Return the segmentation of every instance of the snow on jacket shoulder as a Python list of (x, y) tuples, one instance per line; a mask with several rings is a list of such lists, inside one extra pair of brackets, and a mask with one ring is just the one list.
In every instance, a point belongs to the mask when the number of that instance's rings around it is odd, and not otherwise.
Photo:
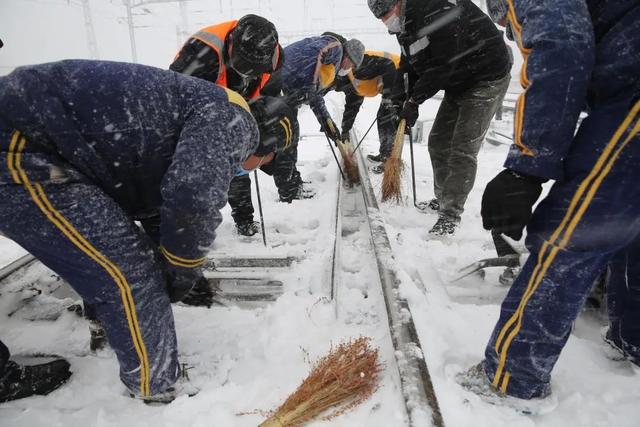
[(520, 97), (516, 107), (514, 143), (504, 166), (519, 172), (549, 179), (563, 179), (563, 160), (569, 150), (580, 111), (588, 105), (593, 107), (616, 98), (629, 99), (629, 103), (639, 96), (640, 53), (640, 4), (636, 1), (622, 0), (578, 2), (571, 0), (513, 0), (508, 17), (525, 61), (520, 75), (521, 83), (526, 90)]
[(285, 54), (285, 61), (283, 69), (283, 89), (286, 95), (293, 92), (316, 93), (331, 86), (334, 80), (342, 59), (342, 46), (338, 40), (330, 36), (305, 38), (284, 48)]
[[(220, 209), (225, 205), (228, 186), (237, 165), (253, 151), (258, 141), (257, 127), (244, 102), (238, 95), (206, 81), (147, 66), (114, 62), (73, 60), (20, 68), (0, 80), (0, 127), (7, 131), (18, 130), (26, 137), (20, 153), (21, 165), (32, 182), (45, 182), (50, 179), (51, 167), (55, 166), (75, 178), (95, 184), (108, 194), (133, 218), (161, 214), (161, 243), (171, 254), (184, 259), (200, 259), (215, 237), (214, 231), (221, 221)], [(0, 160), (4, 165), (11, 154), (10, 141), (0, 141)], [(13, 184), (11, 173), (0, 170), (0, 184)]]
[(300, 104), (306, 103), (310, 104), (315, 116), (322, 125), (330, 116), (324, 103), (323, 96), (332, 87), (342, 60), (342, 44), (334, 37), (328, 36), (305, 38), (284, 48), (285, 54), (285, 61), (282, 73), (283, 92)]
[[(511, 68), (511, 61), (509, 53), (500, 33), (487, 15), (469, 0), (450, 1), (446, 0), (406, 0), (404, 32), (397, 37), (402, 51), (400, 74), (409, 73), (411, 89), (411, 97), (420, 104), (435, 95), (440, 89), (452, 92), (461, 92), (480, 82), (487, 82), (499, 80), (508, 74)], [(397, 79), (393, 97), (403, 99), (404, 90), (402, 79)]]

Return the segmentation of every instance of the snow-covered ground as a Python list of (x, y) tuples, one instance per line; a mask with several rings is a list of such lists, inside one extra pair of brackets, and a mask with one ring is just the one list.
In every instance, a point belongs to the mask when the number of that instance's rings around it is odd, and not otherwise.
[[(6, 318), (20, 295), (0, 291), (0, 337), (16, 355), (38, 352), (61, 354), (70, 360), (74, 374), (69, 383), (51, 395), (0, 404), (0, 426), (256, 426), (263, 417), (238, 413), (275, 408), (299, 383), (309, 371), (308, 360), (325, 355), (332, 343), (361, 335), (371, 336), (387, 366), (382, 386), (370, 400), (352, 412), (323, 425), (348, 426), (402, 426), (402, 402), (386, 317), (366, 223), (357, 224), (344, 238), (337, 303), (328, 300), (338, 172), (325, 140), (318, 136), (318, 123), (307, 108), (301, 113), (303, 139), (300, 146), (300, 170), (317, 192), (316, 198), (287, 205), (279, 203), (272, 179), (261, 173), (260, 178), (269, 248), (263, 248), (260, 236), (242, 241), (234, 234), (228, 208), (218, 234), (215, 254), (289, 256), (300, 259), (285, 276), (285, 292), (275, 303), (260, 309), (174, 307), (180, 353), (184, 363), (194, 366), (189, 375), (202, 392), (192, 398), (182, 398), (165, 407), (150, 407), (126, 397), (118, 376), (118, 365), (110, 349), (94, 355), (88, 351), (88, 324), (73, 313), (65, 313), (56, 321), (28, 321), (19, 314)], [(410, 302), (446, 426), (636, 426), (640, 424), (640, 390), (637, 373), (627, 364), (606, 359), (599, 335), (604, 319), (593, 313), (581, 316), (553, 374), (553, 390), (559, 404), (551, 413), (536, 417), (520, 415), (509, 409), (487, 405), (455, 384), (454, 375), (480, 360), (507, 289), (497, 284), (498, 271), (489, 271), (484, 281), (476, 277), (452, 284), (457, 269), (479, 259), (494, 256), (490, 235), (482, 229), (479, 211), (482, 189), (500, 168), (508, 147), (485, 144), (480, 154), (478, 177), (457, 235), (447, 240), (430, 239), (427, 233), (437, 217), (415, 211), (409, 198), (404, 206), (382, 205), (390, 238), (401, 269), (402, 291)], [(139, 61), (166, 68), (186, 35), (206, 25), (257, 11), (274, 20), (288, 42), (308, 31), (360, 29), (368, 49), (398, 51), (396, 43), (370, 15), (363, 0), (325, 1), (243, 0), (188, 2), (189, 20), (183, 20), (176, 4), (157, 4), (134, 8), (135, 32)], [(125, 13), (120, 0), (1, 0), (0, 5), (0, 36), (6, 44), (0, 53), (0, 76), (18, 65), (94, 55), (104, 59), (131, 60), (131, 51)], [(432, 176), (425, 144), (416, 147), (418, 198), (426, 201), (432, 197)], [(379, 100), (366, 100), (356, 123), (361, 135), (374, 118)], [(13, 243), (0, 237), (0, 267), (25, 253)], [(97, 52), (91, 53), (82, 4), (91, 5)], [(437, 107), (437, 100), (424, 104), (421, 117), (429, 128)], [(365, 153), (378, 152), (375, 128), (362, 146)], [(339, 116), (341, 95), (330, 94), (330, 107)], [(44, 268), (23, 279), (50, 281)], [(408, 168), (403, 194), (411, 196)], [(515, 76), (521, 61), (516, 52)], [(372, 178), (379, 190), (380, 177)]]
[[(328, 301), (329, 262), (333, 248), (334, 216), (337, 193), (337, 170), (324, 138), (317, 137), (317, 123), (307, 108), (301, 114), (302, 134), (312, 135), (300, 144), (300, 170), (318, 192), (314, 199), (280, 204), (272, 179), (261, 173), (260, 180), (270, 249), (264, 248), (260, 237), (241, 240), (235, 234), (227, 208), (213, 254), (292, 256), (300, 259), (285, 276), (285, 292), (275, 303), (260, 309), (174, 307), (181, 360), (194, 367), (189, 375), (202, 392), (192, 398), (182, 398), (165, 407), (150, 407), (126, 397), (117, 376), (118, 366), (110, 349), (93, 356), (88, 349), (87, 322), (68, 312), (54, 322), (24, 320), (17, 314), (0, 322), (0, 336), (16, 354), (36, 352), (56, 353), (69, 358), (74, 374), (69, 383), (49, 396), (29, 398), (0, 405), (1, 426), (148, 426), (257, 426), (261, 415), (237, 415), (242, 412), (273, 409), (294, 389), (309, 371), (307, 355), (314, 359), (326, 353), (333, 342), (362, 335), (372, 337), (387, 367), (380, 390), (361, 407), (329, 423), (336, 426), (403, 426), (401, 396), (367, 224), (362, 222), (343, 242), (337, 303)], [(553, 389), (559, 404), (551, 413), (536, 417), (521, 415), (510, 409), (488, 405), (455, 384), (454, 375), (480, 360), (506, 289), (497, 284), (498, 271), (490, 271), (485, 280), (473, 278), (454, 284), (449, 283), (457, 269), (480, 258), (494, 256), (490, 236), (480, 227), (479, 204), (483, 187), (499, 168), (508, 147), (485, 144), (480, 156), (478, 179), (467, 206), (459, 233), (449, 240), (431, 240), (426, 233), (437, 217), (417, 212), (409, 201), (403, 206), (382, 205), (391, 241), (401, 268), (402, 290), (410, 302), (447, 426), (636, 426), (640, 415), (638, 376), (628, 365), (606, 359), (599, 337), (601, 319), (592, 314), (581, 318), (554, 372)], [(425, 145), (416, 146), (418, 194), (421, 201), (432, 197), (432, 179)], [(362, 133), (374, 117), (378, 102), (368, 99), (356, 123)], [(23, 252), (4, 238), (0, 243), (0, 257), (5, 263)], [(365, 153), (377, 151), (375, 129), (363, 145)], [(422, 119), (432, 118), (438, 102), (432, 101), (423, 106)], [(0, 299), (0, 313), (6, 315), (15, 296)], [(338, 111), (342, 96), (332, 94), (329, 107)], [(411, 195), (408, 169), (403, 194)]]

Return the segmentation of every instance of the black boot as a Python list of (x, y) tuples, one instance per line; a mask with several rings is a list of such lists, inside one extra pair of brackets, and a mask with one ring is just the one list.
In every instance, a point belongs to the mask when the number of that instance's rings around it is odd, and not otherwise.
[(90, 350), (95, 353), (96, 352), (102, 350), (107, 347), (108, 344), (105, 331), (101, 323), (97, 320), (89, 320), (90, 342)]
[(58, 388), (66, 382), (71, 375), (69, 363), (63, 359), (58, 359), (53, 361), (36, 365), (28, 365), (22, 366), (12, 361), (8, 361), (5, 366), (3, 375), (0, 378), (0, 402), (4, 402), (23, 398), (35, 395), (46, 395)]
[(440, 216), (436, 223), (429, 232), (429, 234), (439, 236), (451, 236), (455, 233), (458, 223), (444, 216)]
[(375, 162), (383, 162), (386, 160), (386, 156), (385, 156), (381, 153), (374, 155), (368, 154), (367, 157), (368, 159)]
[(440, 209), (440, 204), (438, 199), (437, 198), (433, 198), (428, 202), (420, 202), (417, 204), (417, 208), (422, 212), (427, 212), (427, 210), (430, 210), (434, 212), (438, 212)]
[(253, 221), (238, 223), (235, 225), (237, 233), (240, 235), (249, 237), (254, 235), (260, 232), (260, 223)]

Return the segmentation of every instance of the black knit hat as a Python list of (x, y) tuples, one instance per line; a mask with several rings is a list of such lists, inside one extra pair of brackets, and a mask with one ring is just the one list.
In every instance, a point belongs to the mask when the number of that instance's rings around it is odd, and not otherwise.
[(273, 152), (278, 153), (289, 149), (297, 145), (299, 138), (299, 126), (296, 113), (280, 97), (274, 97), (264, 96), (251, 101), (249, 105), (253, 116), (258, 124), (260, 135), (260, 142), (254, 154), (258, 156), (264, 156)]
[(400, 0), (368, 0), (368, 5), (370, 9), (376, 18), (380, 19), (390, 11)]
[(272, 71), (276, 68), (278, 51), (278, 34), (274, 24), (262, 17), (250, 14), (243, 17), (239, 20), (237, 25), (230, 34), (231, 41), (230, 54), (231, 66), (242, 74), (249, 75), (257, 75)]

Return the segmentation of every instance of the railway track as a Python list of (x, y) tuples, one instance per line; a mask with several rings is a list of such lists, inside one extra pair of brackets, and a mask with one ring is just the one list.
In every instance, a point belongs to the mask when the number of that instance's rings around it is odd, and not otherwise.
[[(337, 317), (339, 312), (351, 309), (341, 305), (341, 293), (363, 281), (343, 264), (343, 256), (356, 257), (365, 253), (372, 254), (376, 261), (370, 258), (366, 274), (375, 276), (379, 280), (367, 280), (374, 288), (379, 283), (379, 290), (361, 287), (360, 291), (365, 294), (374, 290), (382, 293), (385, 308), (378, 311), (386, 313), (389, 334), (395, 361), (387, 360), (387, 365), (397, 372), (401, 390), (406, 422), (411, 427), (424, 426), (427, 418), (434, 427), (444, 426), (442, 415), (409, 306), (399, 293), (399, 272), (385, 228), (385, 222), (378, 205), (362, 154), (358, 150), (357, 157), (361, 178), (361, 185), (350, 187), (345, 185), (338, 179), (336, 198), (333, 246), (328, 264), (329, 278), (325, 297), (333, 302)], [(239, 258), (228, 254), (212, 259), (205, 267), (205, 274), (216, 293), (216, 303), (223, 306), (237, 305), (249, 308), (268, 304), (275, 300), (284, 292), (287, 273), (298, 259), (291, 257), (259, 257)], [(42, 293), (45, 286), (38, 286), (39, 277), (52, 273), (29, 254), (0, 269), (0, 295), (8, 290), (21, 296), (25, 305)], [(49, 295), (67, 299), (74, 293), (63, 289), (58, 284)], [(22, 282), (24, 286), (20, 289), (9, 286), (16, 282)], [(60, 306), (60, 310), (69, 309), (69, 302)], [(49, 313), (47, 320), (56, 320)]]

